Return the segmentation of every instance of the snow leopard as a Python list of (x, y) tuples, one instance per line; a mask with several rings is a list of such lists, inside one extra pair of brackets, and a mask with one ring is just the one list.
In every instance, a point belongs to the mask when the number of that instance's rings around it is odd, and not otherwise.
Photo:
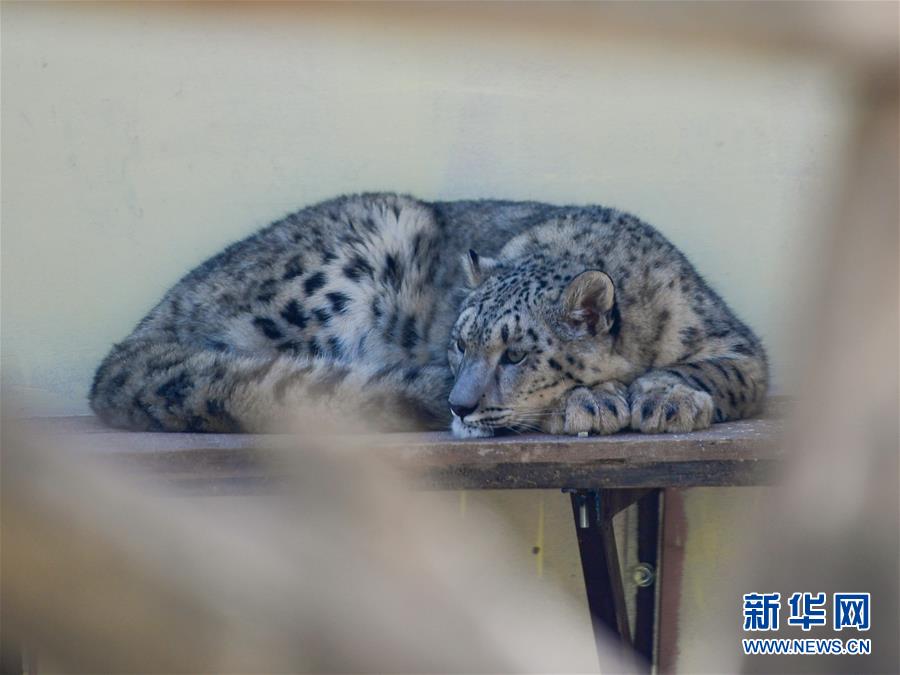
[(742, 322), (672, 243), (637, 216), (605, 206), (567, 206), (500, 200), (426, 201), (390, 192), (342, 196), (304, 208), (231, 245), (184, 276), (108, 355), (98, 368), (88, 397), (93, 411), (110, 426), (136, 430), (199, 432), (261, 432), (289, 423), (302, 406), (320, 405), (348, 419), (366, 420), (382, 430), (451, 429), (456, 437), (486, 437), (501, 433), (609, 434), (628, 429), (646, 433), (683, 433), (761, 413), (769, 381), (766, 354), (759, 338)]

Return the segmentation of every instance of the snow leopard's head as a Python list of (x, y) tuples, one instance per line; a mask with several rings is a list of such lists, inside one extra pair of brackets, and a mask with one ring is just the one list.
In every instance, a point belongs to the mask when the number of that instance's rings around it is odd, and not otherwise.
[(470, 290), (451, 332), (447, 355), (456, 380), (448, 401), (454, 417), (454, 431), (459, 435), (489, 435), (499, 428), (519, 431), (540, 430), (547, 415), (553, 414), (563, 393), (579, 385), (591, 386), (616, 377), (613, 350), (619, 324), (614, 283), (604, 271), (581, 269), (534, 253), (511, 260), (487, 259), (470, 250), (463, 261)]

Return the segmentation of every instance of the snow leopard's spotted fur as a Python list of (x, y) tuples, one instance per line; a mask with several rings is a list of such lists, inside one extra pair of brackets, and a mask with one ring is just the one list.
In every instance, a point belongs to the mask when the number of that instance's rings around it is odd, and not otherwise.
[(498, 429), (607, 433), (630, 427), (645, 432), (687, 431), (760, 412), (767, 386), (767, 363), (759, 340), (706, 284), (682, 254), (657, 231), (631, 215), (603, 207), (569, 207), (494, 201), (427, 203), (390, 193), (337, 198), (302, 210), (233, 245), (185, 276), (106, 358), (97, 371), (90, 397), (93, 410), (109, 424), (125, 428), (178, 431), (232, 431), (269, 429), (312, 400), (393, 427), (444, 428), (452, 420), (456, 435), (487, 435)]

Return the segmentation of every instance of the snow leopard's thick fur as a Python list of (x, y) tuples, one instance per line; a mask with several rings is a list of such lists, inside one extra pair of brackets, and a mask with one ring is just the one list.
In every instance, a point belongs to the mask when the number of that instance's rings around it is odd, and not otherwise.
[(341, 197), (299, 211), (229, 247), (184, 277), (99, 366), (90, 394), (92, 409), (110, 425), (133, 429), (176, 431), (257, 431), (287, 423), (300, 405), (322, 405), (352, 418), (367, 418), (391, 429), (452, 427), (458, 436), (489, 435), (498, 430), (609, 433), (629, 428), (646, 432), (684, 432), (759, 413), (767, 390), (767, 363), (760, 341), (733, 313), (670, 242), (638, 218), (613, 209), (498, 201), (425, 202), (392, 193)]

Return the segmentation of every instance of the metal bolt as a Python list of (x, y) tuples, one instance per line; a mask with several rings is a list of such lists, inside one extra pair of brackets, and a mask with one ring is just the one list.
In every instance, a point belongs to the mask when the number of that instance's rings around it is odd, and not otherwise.
[(583, 498), (579, 504), (579, 529), (589, 529), (589, 523), (588, 510), (586, 502)]
[(643, 588), (651, 586), (655, 580), (655, 571), (652, 565), (645, 563), (639, 563), (632, 569), (632, 580), (637, 587)]

